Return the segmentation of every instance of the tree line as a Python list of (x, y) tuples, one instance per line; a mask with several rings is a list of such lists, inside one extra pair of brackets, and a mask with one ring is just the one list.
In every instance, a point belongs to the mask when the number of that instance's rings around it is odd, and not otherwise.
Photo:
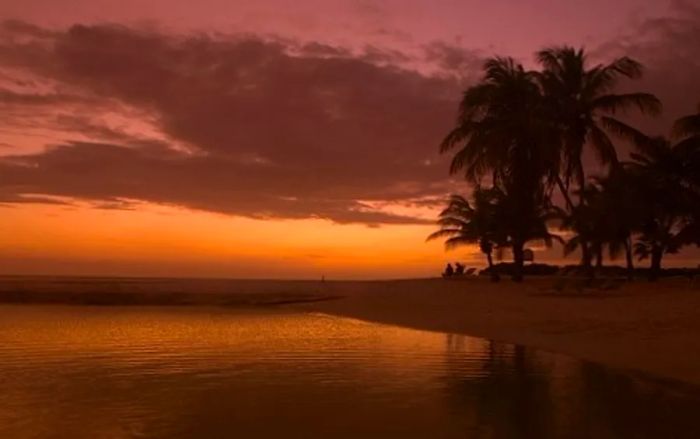
[[(650, 259), (649, 274), (651, 281), (659, 276), (664, 255), (678, 252), (684, 245), (700, 245), (700, 111), (678, 119), (667, 137), (651, 136), (619, 119), (619, 115), (634, 111), (653, 116), (660, 114), (663, 105), (655, 95), (643, 92), (615, 92), (621, 81), (639, 79), (643, 72), (642, 64), (628, 57), (621, 57), (608, 64), (590, 65), (585, 50), (565, 46), (544, 49), (536, 53), (539, 69), (529, 71), (511, 57), (495, 57), (485, 61), (482, 79), (463, 93), (455, 126), (440, 144), (440, 152), (453, 154), (449, 173), (463, 175), (474, 189), (470, 199), (453, 194), (438, 221), (440, 228), (427, 239), (445, 238), (446, 248), (476, 243), (485, 255), (493, 275), (493, 253), (509, 250), (513, 258), (512, 278), (519, 282), (523, 277), (524, 251), (528, 242), (539, 241), (550, 247), (554, 241), (561, 241), (565, 254), (579, 252), (581, 271), (593, 276), (607, 254), (612, 259), (624, 255), (630, 278), (634, 269), (634, 259)], [(631, 144), (634, 149), (627, 160), (620, 160), (616, 146), (620, 140)], [(583, 154), (594, 158), (602, 170), (595, 175), (587, 175)]]

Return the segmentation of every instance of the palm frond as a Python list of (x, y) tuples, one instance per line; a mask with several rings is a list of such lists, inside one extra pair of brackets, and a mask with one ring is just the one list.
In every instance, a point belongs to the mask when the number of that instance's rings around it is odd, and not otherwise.
[(604, 131), (594, 124), (589, 133), (592, 146), (600, 162), (604, 164), (617, 164), (618, 160), (616, 150), (610, 139)]
[(643, 68), (642, 64), (635, 60), (629, 57), (620, 57), (614, 61), (604, 68), (604, 70), (614, 72), (619, 75), (627, 77), (633, 79), (637, 79), (641, 77), (643, 73)]
[(559, 47), (549, 47), (536, 52), (536, 58), (539, 64), (543, 66), (545, 70), (553, 72), (559, 71), (559, 55), (561, 48)]
[(437, 231), (430, 234), (426, 239), (426, 241), (430, 241), (438, 239), (447, 237), (451, 237), (455, 235), (460, 233), (460, 229), (442, 229)]
[(617, 136), (630, 141), (637, 146), (643, 146), (652, 142), (651, 138), (645, 134), (629, 125), (614, 118), (606, 116), (602, 116), (601, 119), (601, 123), (604, 128)]
[(451, 250), (461, 246), (468, 245), (472, 245), (477, 243), (479, 241), (462, 236), (456, 236), (451, 238), (450, 238), (445, 241), (445, 247), (447, 250)]
[(691, 136), (700, 136), (700, 113), (682, 117), (675, 121), (673, 128), (673, 135), (678, 138), (681, 138)]
[(613, 114), (627, 111), (631, 109), (637, 109), (646, 114), (657, 115), (661, 112), (662, 108), (661, 102), (655, 95), (648, 93), (628, 93), (624, 94), (608, 94), (595, 98), (591, 104), (593, 108)]

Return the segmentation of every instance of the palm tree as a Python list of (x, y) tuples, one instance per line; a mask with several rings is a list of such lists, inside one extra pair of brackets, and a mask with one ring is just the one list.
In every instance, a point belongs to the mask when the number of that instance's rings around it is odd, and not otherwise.
[[(506, 187), (528, 179), (527, 184), (539, 185), (540, 176), (547, 175), (553, 177), (558, 171), (557, 151), (544, 141), (553, 142), (555, 133), (545, 118), (542, 96), (535, 80), (535, 72), (527, 71), (511, 58), (496, 58), (488, 59), (484, 66), (485, 73), (482, 81), (466, 90), (461, 101), (456, 125), (444, 139), (440, 147), (441, 153), (460, 146), (453, 158), (450, 169), (451, 174), (463, 171), (467, 180), (478, 184), (485, 176), (491, 177), (493, 186)], [(527, 164), (532, 165), (527, 173), (522, 159), (541, 159)], [(554, 164), (543, 163), (547, 158), (556, 160)], [(545, 138), (548, 133), (550, 138)]]
[[(561, 171), (556, 181), (570, 211), (575, 207), (569, 192), (572, 181), (578, 185), (579, 205), (585, 203), (584, 192), (586, 179), (582, 158), (585, 146), (589, 145), (601, 163), (605, 165), (616, 165), (618, 161), (615, 147), (605, 130), (616, 131), (627, 126), (614, 117), (615, 113), (634, 108), (646, 113), (657, 114), (661, 108), (660, 101), (654, 95), (647, 93), (635, 93), (613, 94), (614, 90), (621, 79), (636, 79), (642, 75), (642, 65), (627, 57), (619, 58), (608, 64), (601, 64), (589, 67), (585, 50), (566, 46), (545, 48), (537, 53), (537, 59), (544, 70), (537, 75), (549, 112), (549, 118), (557, 125), (560, 139)], [(587, 267), (591, 264), (591, 254), (584, 239), (581, 243), (583, 265)]]
[(552, 185), (559, 170), (559, 154), (555, 147), (556, 133), (551, 123), (546, 117), (544, 103), (534, 73), (525, 69), (511, 58), (491, 58), (484, 64), (484, 76), (480, 82), (466, 90), (461, 101), (456, 125), (441, 143), (441, 153), (459, 147), (453, 158), (450, 169), (451, 174), (463, 171), (467, 180), (478, 185), (487, 177), (491, 180), (491, 184), (507, 197), (507, 206), (514, 218), (522, 220), (511, 225), (508, 233), (514, 261), (514, 280), (521, 280), (525, 245), (532, 236), (533, 227), (539, 221), (542, 207), (547, 200), (546, 189)]
[(493, 268), (493, 261), (492, 254), (495, 248), (505, 244), (507, 239), (502, 233), (502, 227), (495, 222), (500, 218), (497, 211), (499, 195), (496, 189), (484, 189), (477, 187), (473, 195), (473, 205), (465, 198), (459, 195), (452, 195), (446, 208), (441, 212), (439, 221), (440, 229), (430, 235), (427, 239), (432, 240), (446, 237), (445, 246), (448, 250), (463, 245), (478, 244), (481, 251), (486, 257), (492, 281), (499, 281), (498, 275)]
[(501, 197), (497, 204), (498, 205), (497, 214), (498, 218), (496, 222), (507, 237), (507, 245), (503, 246), (511, 249), (514, 261), (512, 274), (513, 280), (518, 282), (523, 280), (524, 250), (526, 244), (532, 241), (539, 241), (547, 247), (551, 247), (554, 241), (562, 242), (561, 237), (550, 232), (549, 222), (558, 218), (556, 209), (551, 205), (546, 197), (541, 192), (531, 205), (523, 205), (522, 196), (518, 191), (510, 194), (500, 191)]
[(682, 139), (689, 138), (693, 138), (697, 139), (700, 135), (700, 106), (699, 104), (696, 113), (679, 118), (674, 124), (673, 132), (675, 136)]
[(643, 196), (640, 192), (634, 178), (621, 167), (617, 167), (611, 171), (608, 176), (594, 178), (595, 184), (598, 188), (598, 197), (592, 202), (600, 216), (598, 223), (604, 244), (608, 246), (610, 259), (615, 259), (624, 251), (627, 269), (628, 280), (632, 280), (634, 275), (633, 244), (633, 234), (640, 226), (640, 219), (643, 214)]
[[(567, 211), (560, 210), (561, 228), (570, 231), (573, 235), (565, 242), (564, 249), (564, 255), (567, 256), (576, 251), (581, 249), (582, 259), (581, 264), (586, 270), (588, 276), (593, 277), (595, 273), (592, 266), (587, 258), (595, 254), (599, 255), (598, 262), (602, 265), (602, 244), (604, 237), (600, 228), (601, 220), (600, 204), (593, 201), (598, 197), (598, 189), (594, 186), (587, 186), (583, 190), (579, 190), (579, 195), (588, 200), (588, 202), (574, 205)], [(585, 246), (586, 251), (582, 251)]]
[[(628, 278), (632, 279), (634, 270), (632, 233), (639, 228), (641, 202), (639, 193), (631, 176), (621, 168), (616, 168), (606, 177), (594, 177), (591, 183), (584, 188), (583, 194), (584, 203), (574, 206), (570, 212), (561, 211), (563, 228), (571, 230), (574, 234), (565, 244), (564, 250), (567, 255), (581, 248), (583, 242), (587, 243), (590, 253), (596, 257), (596, 267), (601, 267), (604, 251), (607, 247), (610, 259), (616, 259), (624, 252), (627, 266)], [(591, 267), (587, 270), (589, 276), (594, 276), (595, 272)]]
[[(534, 218), (519, 218), (516, 213), (519, 208), (518, 203), (514, 203), (512, 198), (496, 187), (485, 189), (477, 186), (473, 196), (473, 203), (458, 195), (452, 195), (446, 209), (441, 212), (439, 221), (440, 229), (429, 236), (428, 240), (446, 238), (445, 245), (448, 250), (458, 246), (478, 243), (480, 249), (486, 256), (492, 280), (498, 280), (498, 276), (494, 268), (492, 254), (494, 250), (510, 248), (516, 251), (513, 242), (519, 235), (523, 233), (525, 243), (535, 240), (541, 241), (549, 248), (559, 237), (550, 233), (547, 223), (552, 212), (545, 208), (538, 210)], [(514, 265), (513, 279), (517, 281), (522, 280), (522, 266)], [(516, 260), (524, 258), (522, 254)]]
[(632, 141), (637, 151), (631, 154), (631, 161), (625, 164), (628, 170), (635, 177), (635, 184), (644, 195), (644, 202), (642, 211), (639, 242), (635, 245), (635, 251), (640, 259), (651, 258), (650, 280), (656, 280), (660, 274), (662, 258), (666, 254), (675, 253), (684, 245), (690, 242), (688, 230), (693, 228), (693, 218), (697, 208), (699, 194), (693, 182), (697, 177), (697, 169), (689, 168), (689, 159), (700, 150), (700, 143), (693, 144), (684, 139), (675, 144), (665, 137), (649, 137), (638, 131), (627, 128), (621, 131)]
[(700, 105), (698, 105), (697, 113), (682, 117), (675, 122), (673, 130), (674, 137), (679, 141), (674, 147), (682, 157), (682, 174), (684, 178), (688, 194), (688, 208), (690, 215), (690, 219), (689, 223), (681, 232), (681, 238), (684, 243), (693, 243), (700, 247)]

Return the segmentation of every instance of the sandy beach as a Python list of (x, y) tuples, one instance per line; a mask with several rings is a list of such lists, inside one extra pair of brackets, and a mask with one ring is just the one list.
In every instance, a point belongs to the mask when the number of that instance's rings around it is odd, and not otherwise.
[(208, 280), (128, 279), (111, 278), (36, 278), (6, 277), (0, 283), (0, 303), (53, 303), (103, 305), (150, 305), (281, 306), (421, 329), (465, 334), (534, 347), (605, 364), (613, 367), (650, 373), (656, 376), (700, 385), (700, 282), (691, 283), (686, 279), (669, 279), (653, 284), (640, 280), (610, 290), (558, 291), (552, 288), (558, 282), (552, 278), (527, 279), (522, 285), (506, 280), (496, 285), (480, 278), (453, 280), (438, 279), (352, 282)]
[(669, 279), (653, 284), (640, 280), (609, 291), (559, 292), (552, 290), (554, 279), (528, 279), (520, 285), (507, 281), (494, 285), (484, 279), (471, 279), (448, 281), (442, 279), (383, 282), (369, 282), (361, 284), (328, 284), (325, 293), (343, 295), (344, 299), (302, 306), (307, 309), (361, 319), (423, 329), (466, 334), (543, 349), (601, 363), (617, 368), (635, 370), (666, 378), (700, 385), (700, 283), (693, 284), (686, 279)]

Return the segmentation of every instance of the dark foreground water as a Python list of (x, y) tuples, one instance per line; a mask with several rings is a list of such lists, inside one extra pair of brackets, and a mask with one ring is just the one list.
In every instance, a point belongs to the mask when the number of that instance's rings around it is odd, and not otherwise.
[(563, 357), (470, 337), (418, 331), (320, 315), (199, 308), (121, 308), (0, 306), (0, 438), (121, 438), (126, 437), (285, 438), (700, 438), (700, 395), (697, 390), (636, 378)]

